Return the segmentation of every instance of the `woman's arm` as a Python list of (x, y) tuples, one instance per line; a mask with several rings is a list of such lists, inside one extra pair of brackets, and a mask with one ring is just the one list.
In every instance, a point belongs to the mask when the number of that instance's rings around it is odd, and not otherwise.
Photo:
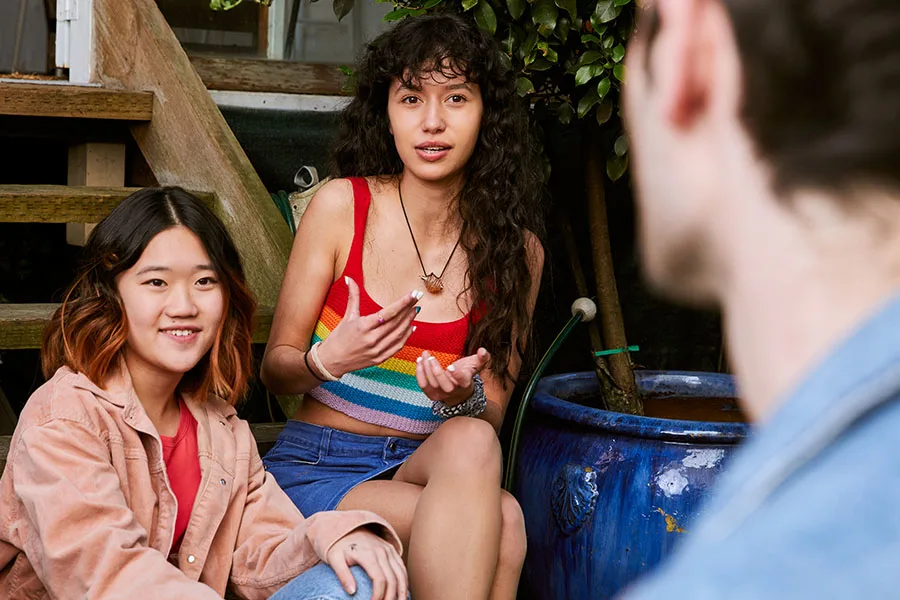
[(25, 554), (50, 596), (57, 598), (191, 598), (212, 600), (220, 598), (212, 588), (191, 579), (170, 563), (162, 552), (149, 547), (148, 532), (138, 523), (121, 490), (121, 482), (110, 461), (108, 443), (87, 424), (76, 420), (58, 419), (23, 430), (13, 450), (10, 460), (15, 490), (25, 508), (27, 519), (36, 534), (25, 541)]
[(261, 380), (272, 393), (285, 395), (305, 393), (321, 382), (305, 366), (304, 356), (331, 285), (339, 275), (352, 241), (354, 217), (352, 188), (349, 181), (341, 179), (328, 182), (316, 193), (300, 221), (275, 310), (271, 331), (261, 367)]
[[(240, 596), (251, 600), (267, 598), (290, 580), (320, 562), (335, 563), (336, 569), (340, 569), (343, 556), (331, 551), (347, 534), (363, 529), (376, 533), (381, 539), (375, 541), (400, 562), (402, 545), (396, 533), (385, 520), (368, 511), (324, 511), (305, 519), (271, 476), (266, 473), (254, 445), (250, 461), (247, 497), (235, 547), (231, 580)], [(370, 565), (362, 564), (375, 583), (382, 575)], [(365, 549), (372, 545), (369, 541)]]
[[(317, 368), (316, 360), (304, 360), (314, 328), (331, 287), (347, 260), (347, 254), (352, 242), (354, 216), (352, 192), (348, 181), (338, 179), (323, 186), (312, 200), (297, 232), (285, 279), (282, 286), (261, 373), (264, 384), (275, 394), (293, 394), (306, 392), (320, 384), (325, 373), (309, 371)], [(412, 322), (416, 314), (414, 308), (421, 296), (408, 293), (379, 311), (377, 315), (359, 315), (359, 289), (357, 283), (349, 279), (337, 285), (346, 285), (349, 299), (342, 319), (319, 348), (318, 357), (329, 373), (338, 378), (345, 373), (382, 363), (402, 348), (412, 331)]]

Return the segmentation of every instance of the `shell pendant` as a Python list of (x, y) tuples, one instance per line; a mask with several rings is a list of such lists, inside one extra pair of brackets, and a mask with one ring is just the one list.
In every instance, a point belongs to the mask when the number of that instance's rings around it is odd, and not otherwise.
[(433, 273), (429, 273), (428, 275), (419, 276), (424, 282), (427, 291), (432, 294), (438, 294), (442, 292), (443, 288), (442, 279)]

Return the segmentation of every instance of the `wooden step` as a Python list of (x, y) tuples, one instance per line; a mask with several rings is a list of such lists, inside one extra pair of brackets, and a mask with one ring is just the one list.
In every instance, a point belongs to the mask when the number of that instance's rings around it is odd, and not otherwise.
[(5, 115), (134, 121), (146, 122), (151, 120), (153, 108), (153, 93), (113, 90), (97, 87), (4, 82), (0, 84), (0, 115)]
[[(286, 423), (272, 423), (250, 424), (251, 431), (255, 437), (260, 454), (265, 454), (273, 445)], [(4, 435), (0, 437), (0, 475), (3, 472), (7, 459), (11, 442), (12, 436), (8, 435)]]
[[(0, 349), (35, 349), (40, 348), (44, 327), (59, 304), (16, 304), (0, 303)], [(274, 309), (270, 307), (260, 307), (257, 312), (257, 322), (253, 336), (253, 343), (266, 343), (271, 327)]]
[[(140, 188), (118, 187), (91, 187), (48, 185), (0, 185), (0, 222), (37, 223), (97, 223), (105, 217), (122, 201)], [(198, 192), (191, 192), (212, 207), (215, 198), (214, 194)]]

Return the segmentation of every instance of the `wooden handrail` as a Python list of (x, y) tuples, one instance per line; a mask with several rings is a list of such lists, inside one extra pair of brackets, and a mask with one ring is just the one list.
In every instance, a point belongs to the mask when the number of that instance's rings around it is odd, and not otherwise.
[(213, 192), (217, 198), (217, 211), (234, 239), (243, 260), (249, 283), (261, 304), (274, 305), (286, 265), (292, 241), (290, 231), (264, 186), (156, 4), (154, 0), (94, 0), (94, 27), (93, 72), (105, 88), (151, 91), (154, 95), (153, 117), (149, 124), (132, 126), (132, 133), (157, 180), (161, 185), (179, 185), (185, 188)]

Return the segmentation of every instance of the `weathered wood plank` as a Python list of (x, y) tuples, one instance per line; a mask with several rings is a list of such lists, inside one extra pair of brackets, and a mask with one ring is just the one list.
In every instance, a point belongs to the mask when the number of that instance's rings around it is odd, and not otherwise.
[[(251, 424), (250, 427), (261, 453), (262, 453), (277, 440), (277, 436), (284, 427), (285, 423), (266, 423), (264, 424)], [(0, 474), (3, 471), (9, 451), (12, 436), (8, 435), (0, 436)]]
[(191, 63), (208, 89), (214, 90), (326, 95), (341, 95), (344, 76), (336, 66), (272, 60), (215, 58), (203, 56), (191, 56)]
[(172, 31), (153, 0), (94, 0), (94, 71), (105, 87), (152, 91), (154, 96), (153, 118), (149, 124), (132, 126), (132, 133), (156, 178), (162, 184), (216, 192), (218, 212), (229, 230), (243, 258), (250, 286), (262, 304), (274, 306), (292, 243), (290, 230)]
[(18, 83), (0, 83), (0, 115), (61, 117), (135, 121), (148, 121), (152, 118), (153, 102), (153, 94), (148, 92), (114, 90), (95, 87)]
[[(132, 193), (141, 188), (43, 185), (0, 185), (0, 222), (59, 223), (97, 223), (107, 216), (114, 208)], [(215, 204), (215, 194), (201, 192), (192, 192), (212, 208)]]
[(7, 349), (29, 349), (40, 348), (43, 329), (58, 305), (54, 304), (0, 304), (0, 348)]
[[(0, 303), (0, 348), (7, 349), (33, 349), (40, 348), (44, 328), (59, 304), (48, 303), (38, 304), (22, 304)], [(268, 339), (274, 312), (274, 308), (263, 306), (258, 309), (256, 323), (253, 334), (253, 343), (265, 343)]]

